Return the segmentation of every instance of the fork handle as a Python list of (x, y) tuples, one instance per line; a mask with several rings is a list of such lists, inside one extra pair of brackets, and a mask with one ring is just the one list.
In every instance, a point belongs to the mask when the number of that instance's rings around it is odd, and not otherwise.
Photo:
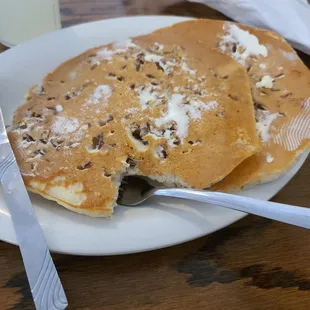
[(206, 191), (187, 189), (158, 189), (153, 192), (153, 195), (174, 197), (198, 201), (217, 205), (222, 207), (256, 215), (305, 228), (310, 229), (310, 208), (301, 207), (266, 201), (226, 193)]

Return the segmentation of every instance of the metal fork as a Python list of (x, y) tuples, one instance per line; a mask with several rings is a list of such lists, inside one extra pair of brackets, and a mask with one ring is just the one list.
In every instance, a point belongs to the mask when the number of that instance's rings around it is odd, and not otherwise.
[(118, 200), (118, 204), (133, 207), (140, 204), (153, 196), (166, 196), (198, 201), (208, 203), (226, 208), (256, 215), (305, 228), (310, 229), (310, 208), (301, 207), (266, 201), (246, 197), (232, 194), (202, 190), (171, 188), (165, 188), (161, 186), (151, 185), (147, 179), (134, 176), (130, 176), (123, 179)]

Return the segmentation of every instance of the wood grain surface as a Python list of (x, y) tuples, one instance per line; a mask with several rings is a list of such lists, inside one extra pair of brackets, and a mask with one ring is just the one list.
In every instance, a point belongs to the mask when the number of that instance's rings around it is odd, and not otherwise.
[[(250, 215), (237, 223), (203, 238), (185, 244), (151, 252), (131, 255), (110, 257), (83, 257), (53, 254), (53, 256), (67, 295), (69, 303), (68, 309), (107, 309), (111, 310), (134, 309), (138, 310), (151, 309), (169, 310), (173, 309), (248, 310), (275, 309), (310, 309), (310, 236), (308, 231)], [(145, 0), (60, 0), (63, 27), (87, 21), (126, 15), (149, 14), (165, 14), (227, 19), (224, 15), (200, 4), (175, 1)], [(0, 309), (34, 309), (26, 277), (18, 248), (0, 241)], [(309, 158), (294, 178), (273, 200), (280, 202), (310, 207), (310, 161)], [(306, 63), (310, 66), (310, 56), (301, 55)], [(5, 48), (0, 46), (0, 52)]]

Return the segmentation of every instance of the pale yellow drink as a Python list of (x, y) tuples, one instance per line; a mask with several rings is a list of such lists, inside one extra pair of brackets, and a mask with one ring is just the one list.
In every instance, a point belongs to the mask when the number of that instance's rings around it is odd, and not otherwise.
[(48, 32), (54, 31), (61, 28), (59, 5), (59, 0), (0, 0), (0, 42), (5, 45), (12, 46), (41, 35)]

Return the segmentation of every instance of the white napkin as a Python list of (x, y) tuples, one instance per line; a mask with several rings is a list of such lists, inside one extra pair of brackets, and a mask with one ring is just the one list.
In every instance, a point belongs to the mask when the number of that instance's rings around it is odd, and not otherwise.
[(280, 34), (290, 42), (292, 46), (310, 55), (310, 1), (304, 0), (191, 0), (189, 1), (203, 3), (221, 12), (234, 20), (246, 25), (272, 30)]

